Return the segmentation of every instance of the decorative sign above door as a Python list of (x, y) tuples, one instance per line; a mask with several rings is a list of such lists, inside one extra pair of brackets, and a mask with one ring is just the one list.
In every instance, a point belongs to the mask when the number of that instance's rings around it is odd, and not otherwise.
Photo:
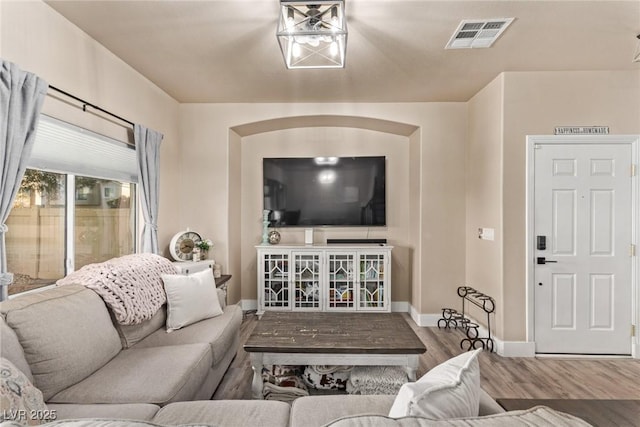
[(584, 135), (609, 135), (609, 126), (562, 126), (557, 128), (556, 126), (554, 134), (557, 135), (573, 135), (577, 134)]

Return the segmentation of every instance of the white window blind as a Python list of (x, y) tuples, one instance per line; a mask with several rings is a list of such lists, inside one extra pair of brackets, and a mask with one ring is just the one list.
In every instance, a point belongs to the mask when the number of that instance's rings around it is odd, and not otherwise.
[(136, 153), (133, 147), (125, 143), (87, 130), (51, 117), (41, 114), (39, 121), (34, 147), (27, 167), (55, 172), (72, 174), (98, 178), (137, 183), (137, 172)]

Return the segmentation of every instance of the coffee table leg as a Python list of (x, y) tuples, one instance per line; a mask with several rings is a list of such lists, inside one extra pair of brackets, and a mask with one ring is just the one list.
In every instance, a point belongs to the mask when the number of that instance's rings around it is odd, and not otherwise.
[(254, 374), (253, 373), (252, 387), (253, 397), (256, 399), (263, 399), (263, 382), (262, 378), (263, 360), (263, 353), (254, 352), (250, 353), (250, 357)]
[(409, 381), (414, 382), (416, 381), (416, 374), (419, 362), (419, 356), (415, 355), (410, 355), (407, 359), (407, 363), (406, 370), (408, 377)]

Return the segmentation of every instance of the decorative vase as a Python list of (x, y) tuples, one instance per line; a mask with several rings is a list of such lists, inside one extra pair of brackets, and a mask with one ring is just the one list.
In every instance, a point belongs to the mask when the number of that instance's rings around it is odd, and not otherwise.
[(269, 244), (270, 244), (274, 245), (279, 243), (281, 238), (281, 236), (279, 232), (275, 230), (273, 230), (268, 233), (268, 238)]
[(269, 221), (268, 217), (270, 212), (269, 210), (263, 210), (263, 227), (262, 240), (262, 244), (267, 244), (269, 243), (269, 239), (268, 232)]

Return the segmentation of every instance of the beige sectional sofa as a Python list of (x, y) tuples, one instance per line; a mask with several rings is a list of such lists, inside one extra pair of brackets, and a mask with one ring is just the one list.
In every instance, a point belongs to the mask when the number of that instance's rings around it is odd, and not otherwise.
[[(201, 321), (171, 333), (164, 331), (165, 314), (163, 308), (151, 319), (139, 325), (123, 327), (116, 324), (101, 298), (93, 291), (78, 285), (69, 285), (26, 295), (0, 303), (0, 355), (11, 362), (42, 392), (49, 411), (56, 414), (53, 425), (94, 425), (97, 419), (117, 419), (121, 421), (101, 422), (106, 426), (133, 425), (133, 421), (163, 425), (200, 424), (219, 426), (280, 426), (305, 427), (322, 426), (344, 416), (339, 425), (379, 425), (397, 422), (386, 417), (396, 396), (311, 396), (298, 399), (291, 405), (282, 402), (251, 400), (209, 400), (235, 355), (239, 344), (239, 335), (242, 313), (237, 305), (224, 306), (222, 315)], [(525, 425), (512, 422), (530, 417), (536, 420), (545, 420), (537, 410), (496, 415), (491, 424), (474, 424), (487, 419), (465, 420), (461, 425)], [(480, 415), (497, 414), (505, 411), (483, 391), (481, 395)], [(397, 425), (441, 425), (425, 419), (410, 418)], [(559, 425), (585, 425), (569, 417)], [(565, 416), (543, 408), (544, 416)], [(2, 408), (6, 418), (8, 408)], [(81, 419), (74, 424), (71, 419)]]
[(23, 371), (42, 392), (46, 402), (54, 404), (122, 404), (143, 403), (163, 406), (172, 402), (210, 398), (218, 385), (235, 354), (239, 341), (239, 330), (242, 319), (241, 309), (236, 305), (225, 306), (223, 315), (205, 320), (171, 333), (164, 331), (164, 309), (159, 310), (153, 318), (139, 325), (123, 327), (113, 323), (109, 311), (100, 297), (93, 291), (79, 285), (69, 285), (19, 297), (1, 304), (3, 337), (2, 355)]

